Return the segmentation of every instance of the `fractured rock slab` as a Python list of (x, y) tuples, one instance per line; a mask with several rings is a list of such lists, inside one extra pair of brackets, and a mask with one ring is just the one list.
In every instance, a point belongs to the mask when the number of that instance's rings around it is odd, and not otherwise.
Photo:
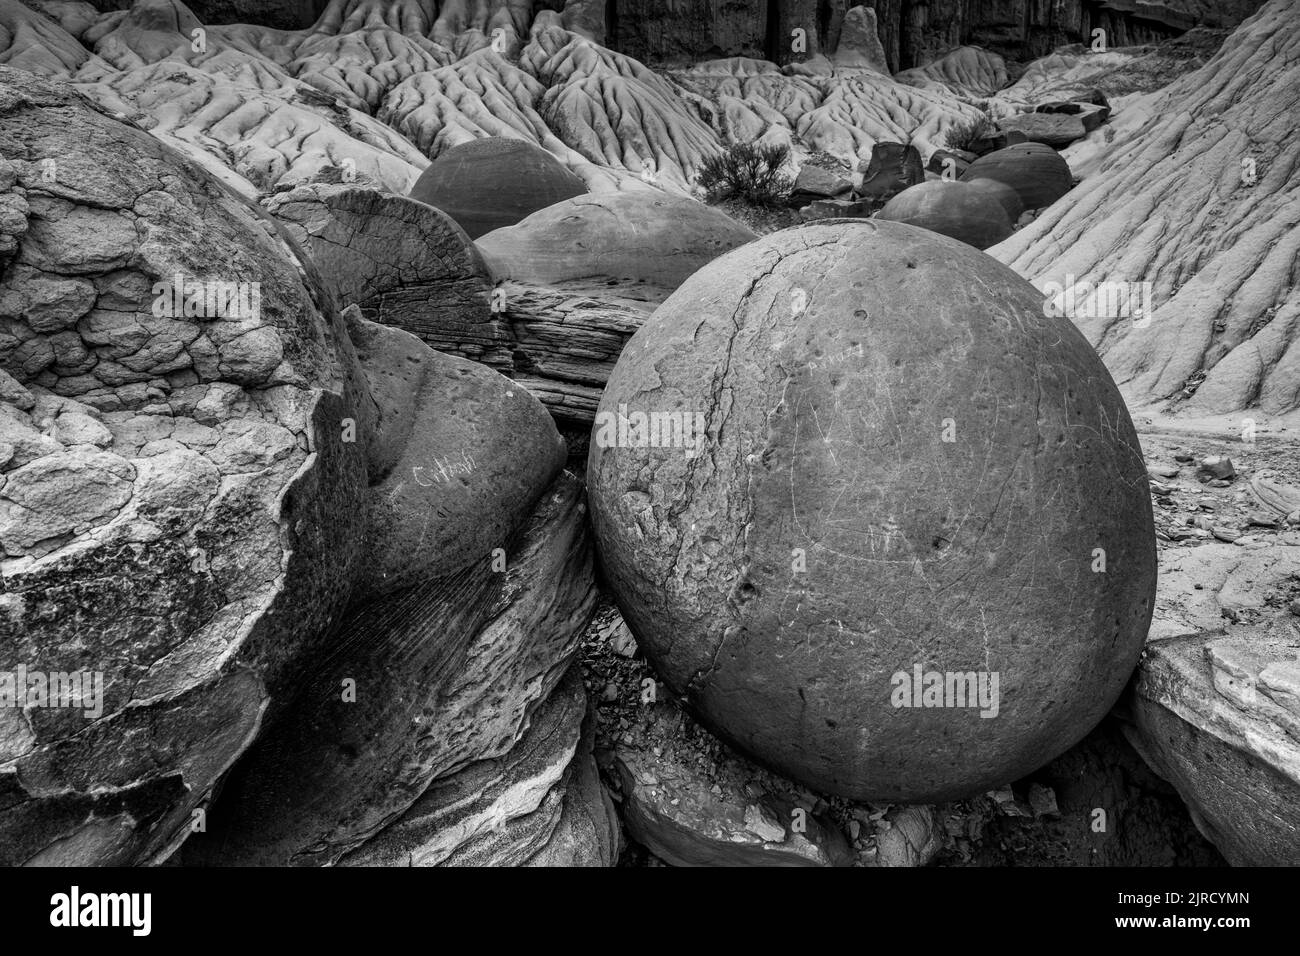
[[(18, 307), (0, 320), (0, 359), (8, 384), (0, 414), (9, 451), (0, 484), (0, 538), (5, 546), (3, 612), (8, 629), (0, 667), (102, 675), (102, 712), (89, 718), (76, 708), (4, 708), (0, 753), (0, 853), (8, 863), (129, 864), (164, 860), (189, 832), (192, 815), (284, 696), (297, 666), (327, 648), (327, 627), (346, 605), (361, 555), (366, 469), (362, 448), (339, 441), (338, 423), (361, 399), (343, 328), (283, 239), (251, 208), (158, 141), (109, 117), (64, 85), (0, 66), (0, 132), (9, 158), (0, 173), (4, 196), (22, 199), (23, 228), (5, 227), (16, 240), (4, 287)], [(177, 275), (259, 285), (259, 309), (236, 315), (157, 309), (157, 283), (168, 289)]]
[[(646, 706), (644, 713), (657, 726), (641, 730), (635, 743), (617, 746), (614, 757), (621, 786), (623, 817), (631, 836), (669, 864), (677, 866), (847, 866), (853, 861), (846, 840), (835, 824), (813, 813), (811, 806), (801, 806), (796, 790), (756, 792), (734, 782), (745, 774), (744, 760), (729, 754), (715, 741), (689, 744), (681, 735), (708, 735), (688, 718), (671, 698)], [(693, 758), (699, 748), (709, 753), (713, 766), (707, 774), (701, 772)]]
[[(238, 768), (209, 817), (209, 832), (195, 837), (187, 847), (187, 860), (216, 864), (324, 865), (338, 861), (402, 818), (434, 782), (474, 763), (510, 754), (571, 663), (595, 601), (580, 482), (565, 473), (551, 487), (516, 540), (504, 544), (504, 568), (490, 552), (453, 575), (433, 579), (352, 610), (340, 624), (334, 652), (300, 676), (296, 699)], [(501, 786), (515, 785), (507, 775)]]
[(339, 862), (347, 866), (419, 866), (614, 865), (619, 841), (617, 820), (597, 777), (591, 753), (591, 727), (584, 719), (587, 703), (580, 672), (575, 666), (536, 712), (517, 744), (500, 757), (477, 761), (448, 776), (434, 781), (401, 817)]
[(1126, 702), (1131, 714), (1124, 733), (1151, 766), (1179, 790), (1199, 828), (1234, 865), (1294, 866), (1300, 863), (1300, 671), (1300, 631), (1293, 622), (1277, 621), (1271, 625), (1232, 629), (1231, 635), (1197, 634), (1151, 641)]
[(495, 281), (476, 246), (447, 215), (424, 204), (361, 186), (313, 185), (277, 195), (266, 206), (310, 252), (313, 260), (343, 305), (357, 305), (365, 319), (411, 332), (431, 348), (484, 364), (519, 383), (548, 407), (558, 420), (580, 424), (592, 422), (600, 392), (625, 343), (666, 293), (658, 288), (628, 280), (565, 281), (546, 286)]

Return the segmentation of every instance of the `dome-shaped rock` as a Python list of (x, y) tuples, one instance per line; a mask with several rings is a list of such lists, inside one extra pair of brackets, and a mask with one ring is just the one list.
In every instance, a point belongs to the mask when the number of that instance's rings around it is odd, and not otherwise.
[(962, 182), (935, 180), (910, 187), (893, 198), (877, 214), (876, 218), (915, 226), (947, 236), (982, 250), (1010, 236), (1014, 228), (1001, 201), (995, 195)]
[(499, 278), (546, 284), (591, 277), (638, 280), (670, 292), (690, 275), (721, 254), (755, 239), (755, 234), (739, 221), (704, 203), (648, 188), (576, 197), (540, 211), (515, 226), (494, 231), (476, 244)]
[(1072, 177), (1068, 163), (1051, 147), (1037, 143), (1019, 143), (981, 156), (960, 176), (961, 182), (987, 178), (995, 180), (1013, 188), (1020, 197), (1025, 210), (1039, 209), (1050, 205), (1063, 196), (1072, 188)]
[(589, 454), (589, 501), (606, 577), (639, 644), (664, 679), (717, 734), (759, 760), (812, 787), (857, 798), (921, 802), (958, 798), (1025, 775), (1080, 740), (1114, 704), (1137, 660), (1151, 616), (1156, 574), (1152, 514), (1142, 454), (1122, 398), (1090, 345), (1067, 320), (1045, 313), (1042, 294), (997, 261), (950, 239), (897, 223), (863, 220), (819, 223), (778, 232), (727, 255), (693, 275), (628, 343), (604, 393)]
[(583, 182), (550, 153), (535, 144), (517, 139), (486, 137), (461, 144), (441, 154), (421, 175), (411, 190), (410, 197), (447, 212), (473, 239), (500, 227), (513, 225), (540, 209), (587, 192)]
[(1002, 182), (989, 178), (979, 178), (965, 181), (963, 185), (978, 192), (982, 192), (995, 198), (1002, 206), (1010, 223), (1016, 224), (1025, 210), (1022, 200), (1016, 190)]

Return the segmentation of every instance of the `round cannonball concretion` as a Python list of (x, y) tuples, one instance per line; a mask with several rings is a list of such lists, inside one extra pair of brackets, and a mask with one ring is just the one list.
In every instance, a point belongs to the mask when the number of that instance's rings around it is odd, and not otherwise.
[(964, 182), (988, 178), (1012, 187), (1019, 195), (1024, 210), (1033, 210), (1048, 206), (1066, 194), (1072, 188), (1072, 176), (1068, 163), (1057, 151), (1046, 145), (1037, 143), (1020, 143), (987, 154), (976, 159), (959, 177), (959, 181)]
[(982, 250), (1011, 236), (1013, 223), (1008, 217), (1003, 204), (997, 196), (961, 182), (936, 180), (912, 186), (892, 198), (876, 215), (877, 219), (909, 224), (947, 236)]
[(516, 224), (534, 212), (586, 192), (585, 184), (552, 154), (531, 142), (509, 138), (485, 137), (458, 145), (440, 154), (419, 176), (408, 197), (440, 209), (457, 222), (473, 240), (498, 228)]
[(910, 226), (878, 220), (829, 220), (775, 233), (722, 256), (691, 276), (628, 342), (605, 389), (592, 434), (588, 480), (593, 525), (608, 583), (638, 643), (663, 679), (712, 731), (754, 759), (813, 788), (858, 799), (920, 802), (953, 799), (1018, 779), (1054, 758), (1088, 733), (1115, 702), (1138, 659), (1152, 612), (1156, 575), (1153, 521), (1143, 457), (1122, 397), (1092, 348), (1067, 319), (1044, 314), (1043, 295), (1004, 265), (962, 243)]
[(1014, 189), (996, 180), (987, 178), (977, 178), (962, 183), (968, 188), (993, 197), (1002, 205), (1009, 222), (1013, 224), (1017, 223), (1025, 210), (1019, 195)]

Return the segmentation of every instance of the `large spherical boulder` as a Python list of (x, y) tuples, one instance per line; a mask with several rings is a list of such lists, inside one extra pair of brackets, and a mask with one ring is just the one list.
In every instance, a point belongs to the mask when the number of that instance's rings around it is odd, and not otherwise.
[(1025, 210), (1037, 209), (1050, 205), (1063, 196), (1071, 189), (1073, 180), (1068, 163), (1051, 147), (1037, 143), (1021, 143), (991, 152), (977, 159), (960, 177), (961, 182), (987, 178), (995, 180), (1013, 188), (1020, 197)]
[(585, 184), (552, 154), (531, 142), (506, 138), (486, 137), (456, 146), (438, 156), (421, 175), (411, 190), (409, 197), (447, 212), (473, 239), (500, 227), (514, 225), (536, 211), (566, 199), (586, 193)]
[(653, 665), (711, 729), (749, 755), (810, 786), (856, 798), (921, 802), (955, 798), (1024, 776), (1080, 740), (1112, 706), (1136, 663), (1151, 616), (1156, 572), (1152, 515), (1142, 455), (1123, 399), (1089, 344), (1068, 320), (1045, 314), (1042, 294), (997, 261), (953, 240), (897, 223), (863, 220), (819, 223), (778, 232), (720, 258), (684, 283), (629, 342), (604, 392), (589, 455), (589, 500), (605, 573), (626, 619)]
[(1013, 233), (1013, 224), (998, 197), (986, 191), (972, 188), (969, 184), (952, 181), (935, 180), (910, 187), (891, 199), (875, 216), (879, 219), (908, 224), (947, 236), (982, 250), (1003, 240)]

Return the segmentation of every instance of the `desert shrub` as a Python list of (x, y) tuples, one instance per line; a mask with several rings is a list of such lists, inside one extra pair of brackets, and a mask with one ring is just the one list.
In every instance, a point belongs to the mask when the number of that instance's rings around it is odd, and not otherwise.
[(948, 129), (945, 135), (945, 145), (951, 149), (970, 150), (972, 145), (978, 140), (996, 134), (997, 128), (993, 121), (985, 114), (977, 118), (956, 124)]
[(791, 178), (781, 171), (789, 156), (788, 146), (780, 145), (743, 143), (731, 145), (721, 153), (709, 157), (702, 163), (696, 182), (713, 198), (736, 197), (757, 206), (772, 206), (777, 204), (788, 194), (792, 184)]

